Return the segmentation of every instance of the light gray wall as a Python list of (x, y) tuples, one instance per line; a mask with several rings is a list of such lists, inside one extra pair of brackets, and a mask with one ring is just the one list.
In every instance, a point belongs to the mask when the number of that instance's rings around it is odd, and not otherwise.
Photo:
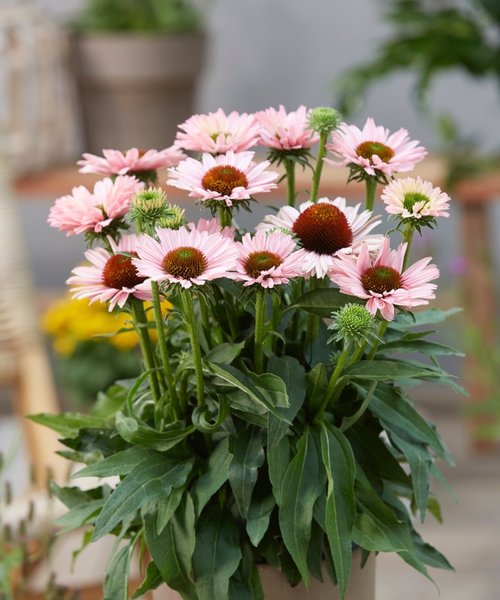
[[(223, 107), (227, 110), (253, 111), (282, 103), (291, 109), (303, 103), (309, 106), (331, 104), (334, 97), (332, 81), (347, 68), (367, 59), (380, 40), (384, 39), (389, 27), (382, 19), (385, 0), (356, 0), (352, 1), (324, 0), (198, 0), (205, 10), (211, 43), (207, 58), (207, 66), (199, 94), (198, 108), (201, 113)], [(451, 113), (463, 126), (464, 132), (478, 138), (485, 147), (500, 147), (500, 93), (493, 82), (480, 82), (455, 73), (440, 78), (432, 89), (431, 104), (435, 111)], [(410, 74), (401, 74), (379, 83), (369, 94), (362, 112), (355, 119), (360, 124), (368, 114), (390, 129), (406, 127), (412, 135), (431, 147), (437, 146), (432, 126), (416, 110), (411, 101), (413, 79)], [(36, 0), (52, 18), (68, 19), (76, 13), (85, 0)]]

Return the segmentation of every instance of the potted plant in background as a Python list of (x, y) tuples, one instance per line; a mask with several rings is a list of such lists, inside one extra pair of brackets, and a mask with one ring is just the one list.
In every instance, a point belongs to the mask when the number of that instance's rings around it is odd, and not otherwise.
[[(395, 175), (410, 170), (427, 152), (402, 129), (392, 134), (369, 119), (363, 129), (340, 122), (339, 114), (331, 108), (286, 112), (284, 106), (252, 115), (223, 112), (194, 116), (178, 127), (177, 145), (202, 154), (170, 166), (168, 184), (184, 190), (212, 213), (212, 219), (189, 224), (160, 188), (145, 188), (144, 180), (156, 181), (156, 172), (126, 185), (111, 160), (89, 155), (79, 163), (83, 169), (115, 177), (104, 187), (112, 197), (118, 216), (110, 219), (101, 196), (89, 193), (84, 207), (76, 193), (58, 199), (50, 212), (49, 224), (68, 233), (83, 233), (98, 246), (85, 252), (90, 266), (77, 267), (68, 281), (75, 297), (105, 302), (111, 310), (123, 310), (139, 336), (143, 359), (142, 375), (105, 390), (90, 414), (37, 415), (31, 418), (62, 433), (66, 457), (87, 464), (74, 477), (110, 477), (88, 490), (52, 485), (53, 492), (71, 509), (64, 522), (91, 530), (83, 543), (114, 533), (124, 542), (109, 561), (104, 599), (127, 598), (128, 567), (135, 550), (143, 550), (148, 565), (136, 599), (155, 588), (159, 598), (193, 600), (275, 600), (279, 598), (372, 600), (374, 596), (373, 553), (392, 552), (429, 578), (428, 567), (451, 569), (447, 560), (420, 537), (415, 524), (429, 513), (440, 519), (439, 504), (429, 489), (431, 478), (443, 479), (436, 461), (451, 459), (436, 430), (415, 409), (406, 389), (425, 380), (458, 386), (438, 365), (438, 357), (456, 352), (428, 338), (433, 326), (455, 311), (414, 310), (435, 297), (438, 270), (429, 257), (413, 263), (411, 253), (412, 236), (448, 215), (449, 197), (429, 182)], [(263, 219), (253, 235), (237, 228), (234, 211), (250, 207), (254, 195), (272, 191), (279, 176), (270, 163), (284, 164), (288, 204)], [(325, 158), (350, 167), (350, 179), (366, 181), (366, 205), (349, 206), (344, 198), (321, 198), (318, 194)], [(392, 251), (389, 238), (376, 232), (383, 219), (372, 212), (379, 185), (385, 186), (381, 197), (399, 240)], [(296, 207), (295, 164), (311, 168), (311, 187), (307, 201)], [(152, 341), (144, 301), (151, 300), (158, 343)], [(270, 160), (257, 162), (250, 147), (266, 146)], [(161, 298), (168, 298), (173, 307), (166, 319), (161, 312)], [(133, 222), (136, 233), (123, 232)]]
[(193, 111), (197, 84), (202, 68), (206, 41), (202, 26), (202, 15), (189, 0), (88, 0), (86, 7), (75, 25), (74, 45), (76, 70), (82, 106), (85, 146), (89, 151), (99, 152), (104, 148), (160, 148), (166, 139), (173, 139), (177, 124), (187, 118)]

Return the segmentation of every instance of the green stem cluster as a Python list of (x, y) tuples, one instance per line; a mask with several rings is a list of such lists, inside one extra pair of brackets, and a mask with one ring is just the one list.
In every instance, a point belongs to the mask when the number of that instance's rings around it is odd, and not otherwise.
[(145, 366), (149, 373), (148, 378), (150, 383), (150, 387), (155, 403), (159, 403), (161, 395), (158, 381), (157, 372), (153, 370), (156, 366), (155, 361), (153, 346), (149, 335), (147, 319), (142, 302), (132, 298), (130, 303), (131, 311), (134, 323), (138, 336), (141, 350)]
[(320, 137), (317, 157), (316, 162), (316, 167), (313, 176), (312, 187), (310, 197), (310, 202), (316, 202), (318, 197), (319, 186), (323, 167), (324, 158), (326, 154), (326, 144), (328, 133), (326, 132), (321, 132)]
[(342, 352), (340, 355), (334, 370), (330, 378), (324, 399), (319, 408), (316, 415), (315, 420), (316, 422), (320, 422), (328, 405), (338, 396), (337, 389), (340, 377), (350, 352), (350, 346), (345, 344)]
[(265, 317), (266, 300), (265, 291), (262, 289), (258, 289), (256, 293), (255, 304), (255, 321), (254, 344), (254, 362), (255, 372), (259, 374), (262, 373), (264, 364), (264, 354), (263, 350)]
[(295, 161), (291, 159), (285, 159), (285, 165), (287, 181), (287, 197), (289, 206), (294, 207), (296, 198), (296, 193), (295, 186), (296, 188), (295, 179)]
[(204, 389), (203, 372), (201, 352), (200, 342), (197, 327), (192, 294), (190, 290), (182, 290), (180, 293), (183, 313), (187, 326), (189, 334), (194, 364), (196, 382), (197, 400), (198, 406), (204, 406)]
[(377, 186), (377, 179), (372, 176), (367, 176), (365, 180), (366, 188), (366, 193), (365, 206), (366, 210), (373, 211), (375, 202), (375, 198)]

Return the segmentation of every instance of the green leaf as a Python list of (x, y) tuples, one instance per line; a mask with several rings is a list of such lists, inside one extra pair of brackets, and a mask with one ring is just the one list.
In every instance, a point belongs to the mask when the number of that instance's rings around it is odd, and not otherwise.
[(168, 496), (160, 498), (157, 503), (157, 520), (156, 525), (158, 535), (162, 532), (170, 520), (173, 516), (182, 500), (185, 490), (184, 488), (177, 488), (172, 490)]
[(331, 313), (337, 310), (348, 302), (354, 302), (357, 300), (340, 293), (338, 289), (332, 288), (323, 288), (307, 292), (296, 301), (290, 308), (299, 308), (306, 312), (322, 317), (327, 318), (331, 318)]
[(281, 408), (289, 408), (288, 390), (283, 380), (278, 376), (270, 372), (259, 374), (247, 371), (247, 376), (266, 398), (271, 406)]
[(265, 498), (257, 500), (251, 502), (246, 523), (246, 530), (251, 543), (256, 547), (258, 546), (268, 529), (271, 515), (276, 503), (273, 494)]
[(101, 509), (104, 503), (104, 499), (98, 499), (96, 500), (88, 500), (84, 503), (73, 508), (62, 516), (55, 520), (55, 524), (62, 530), (58, 533), (65, 533), (81, 527), (91, 521), (93, 516), (95, 516)]
[(254, 559), (252, 551), (248, 544), (244, 544), (242, 548), (242, 559), (237, 570), (230, 580), (229, 587), (229, 600), (264, 600), (264, 596), (259, 574)]
[(378, 417), (384, 428), (406, 439), (410, 438), (418, 442), (422, 442), (431, 446), (438, 457), (452, 464), (452, 459), (448, 450), (437, 433), (434, 427), (425, 421), (404, 397), (395, 389), (379, 385), (375, 394), (370, 403), (370, 410), (374, 415)]
[(307, 392), (306, 396), (308, 405), (313, 412), (318, 409), (325, 396), (328, 385), (327, 373), (325, 364), (321, 363), (317, 363), (307, 374), (306, 378), (307, 380)]
[(237, 569), (242, 556), (239, 537), (239, 530), (230, 512), (217, 506), (211, 506), (203, 515), (196, 532), (196, 545), (193, 557), (193, 563), (197, 596), (197, 600), (228, 600), (229, 586), (229, 580)]
[(145, 423), (132, 417), (127, 417), (121, 412), (116, 415), (116, 427), (121, 437), (128, 442), (140, 446), (161, 451), (165, 451), (175, 446), (191, 433), (195, 429), (192, 427), (185, 427), (181, 422), (176, 422), (169, 425), (162, 431), (156, 430)]
[(246, 343), (242, 342), (240, 343), (224, 343), (220, 344), (211, 350), (205, 355), (204, 360), (211, 363), (220, 364), (231, 364), (240, 354)]
[(242, 431), (238, 432), (238, 435), (231, 445), (233, 456), (229, 470), (229, 481), (237, 506), (243, 519), (247, 517), (252, 494), (258, 477), (258, 469), (264, 462), (265, 458), (262, 435), (260, 429), (256, 427), (250, 427)]
[(310, 580), (307, 562), (307, 554), (311, 533), (311, 524), (313, 513), (313, 507), (323, 488), (324, 474), (320, 469), (320, 462), (317, 447), (308, 428), (298, 442), (296, 455), (289, 464), (282, 484), (279, 502), (279, 521), (284, 543), (307, 586)]
[(61, 414), (40, 413), (26, 417), (34, 422), (50, 428), (66, 438), (76, 438), (81, 429), (90, 428), (101, 428), (106, 426), (105, 419), (86, 414), (74, 413), (69, 412)]
[(401, 313), (391, 323), (391, 328), (403, 328), (403, 329), (438, 323), (442, 322), (449, 317), (462, 312), (463, 308), (453, 308), (444, 311), (436, 308), (432, 308), (428, 310), (408, 313)]
[(406, 378), (415, 378), (419, 379), (437, 377), (438, 375), (434, 370), (401, 362), (382, 360), (365, 360), (356, 363), (348, 367), (344, 371), (343, 376), (348, 380), (372, 380), (388, 381)]
[(429, 356), (439, 356), (443, 355), (454, 356), (459, 356), (463, 357), (464, 353), (442, 344), (424, 340), (415, 340), (411, 341), (399, 340), (383, 344), (378, 351), (383, 353), (390, 352), (401, 352), (420, 353)]
[(193, 501), (187, 492), (183, 497), (182, 501), (173, 517), (168, 523), (161, 534), (157, 533), (156, 525), (157, 519), (154, 515), (145, 515), (146, 525), (145, 532), (148, 549), (162, 576), (166, 583), (181, 594), (185, 600), (198, 600), (191, 576), (192, 568), (192, 559), (195, 548), (195, 517)]
[(269, 372), (279, 376), (284, 383), (288, 393), (289, 407), (277, 409), (284, 419), (277, 419), (273, 414), (268, 414), (268, 447), (272, 448), (277, 444), (289, 428), (285, 419), (292, 423), (302, 406), (305, 398), (306, 386), (305, 369), (294, 357), (286, 356), (278, 357), (274, 355), (269, 358), (267, 367)]
[(409, 442), (403, 439), (394, 433), (390, 433), (390, 440), (402, 451), (409, 464), (416, 503), (419, 510), (422, 524), (424, 522), (430, 487), (430, 467), (432, 463), (432, 459), (425, 445), (421, 443)]
[(170, 459), (161, 454), (156, 454), (138, 464), (119, 484), (107, 500), (96, 522), (93, 537), (94, 542), (113, 530), (119, 523), (128, 518), (133, 517), (138, 509), (169, 494), (173, 488), (180, 487), (184, 485), (192, 469), (193, 461), (188, 459), (182, 462), (174, 458)]
[[(266, 384), (276, 384), (276, 378), (271, 379), (260, 376), (259, 381), (262, 387), (257, 388), (252, 379), (231, 365), (222, 366), (211, 363), (206, 365), (210, 373), (216, 376), (232, 386), (246, 393), (248, 397), (258, 404), (277, 416), (278, 418), (282, 418), (277, 409), (278, 404), (273, 404), (270, 400), (270, 395), (262, 392)], [(277, 385), (278, 398), (283, 399), (283, 391), (286, 395), (286, 390), (283, 383)]]
[(328, 540), (338, 582), (340, 597), (344, 599), (352, 568), (352, 533), (356, 516), (356, 507), (354, 493), (355, 473), (355, 461), (351, 445), (344, 435), (337, 428), (327, 428), (324, 424), (321, 430), (321, 452), (328, 482), (328, 490), (326, 502), (325, 523)]
[(97, 477), (124, 476), (128, 474), (138, 463), (143, 461), (155, 453), (143, 448), (133, 447), (106, 458), (98, 462), (84, 468), (72, 475), (72, 479), (84, 477)]
[(163, 578), (157, 566), (154, 562), (150, 562), (147, 568), (145, 577), (141, 584), (135, 591), (132, 597), (133, 600), (143, 597), (148, 591), (155, 589), (164, 582)]
[(103, 590), (103, 600), (128, 600), (128, 586), (129, 566), (134, 544), (131, 543), (117, 551), (112, 558), (107, 568), (106, 573)]
[(273, 490), (273, 494), (280, 505), (282, 483), (290, 461), (290, 445), (288, 437), (284, 436), (278, 444), (271, 448), (267, 447), (267, 458), (269, 478), (271, 482)]
[(211, 498), (229, 478), (229, 469), (232, 459), (232, 455), (229, 451), (229, 438), (226, 437), (220, 441), (211, 454), (205, 471), (201, 474), (197, 480), (193, 490), (193, 496), (196, 515), (199, 517), (204, 507)]
[(127, 389), (119, 385), (113, 385), (104, 392), (99, 392), (97, 395), (97, 400), (91, 411), (92, 416), (104, 419), (112, 419), (118, 411), (122, 410), (127, 398)]

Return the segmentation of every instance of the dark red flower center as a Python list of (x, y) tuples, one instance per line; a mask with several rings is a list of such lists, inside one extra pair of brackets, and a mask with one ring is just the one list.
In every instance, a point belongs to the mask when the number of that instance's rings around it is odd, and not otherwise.
[(377, 155), (383, 162), (387, 163), (394, 157), (395, 153), (391, 148), (384, 144), (380, 142), (365, 141), (357, 146), (356, 151), (357, 155), (369, 160), (371, 160), (373, 155)]
[(337, 207), (328, 203), (323, 202), (312, 205), (302, 212), (296, 220), (292, 229), (293, 233), (299, 238), (302, 245), (305, 249), (319, 254), (332, 255), (340, 249), (348, 247), (352, 244), (353, 236), (351, 228), (344, 213)]
[(370, 292), (370, 291), (381, 294), (397, 289), (402, 288), (402, 283), (401, 274), (393, 268), (388, 266), (374, 266), (365, 270), (361, 277), (361, 281), (365, 291)]
[(207, 269), (208, 262), (205, 256), (199, 249), (192, 247), (179, 247), (167, 253), (162, 262), (162, 267), (166, 273), (180, 279), (190, 279), (198, 277)]
[[(131, 288), (143, 282), (146, 278), (139, 276), (136, 268), (133, 264), (130, 257), (120, 254), (115, 254), (109, 258), (103, 270), (102, 279), (105, 286), (114, 289)], [(132, 252), (134, 256), (138, 255)]]
[(425, 195), (418, 192), (411, 192), (406, 194), (405, 194), (404, 198), (403, 203), (404, 208), (410, 212), (412, 212), (414, 205), (421, 202), (428, 203), (430, 199)]
[(258, 278), (263, 271), (267, 271), (273, 267), (277, 267), (281, 265), (283, 261), (279, 255), (271, 252), (263, 251), (250, 253), (245, 260), (244, 265), (245, 270), (248, 275), (253, 278)]
[(202, 179), (201, 185), (206, 190), (217, 192), (222, 195), (230, 196), (234, 188), (239, 187), (248, 187), (248, 180), (245, 174), (240, 170), (230, 165), (217, 165), (206, 172)]

